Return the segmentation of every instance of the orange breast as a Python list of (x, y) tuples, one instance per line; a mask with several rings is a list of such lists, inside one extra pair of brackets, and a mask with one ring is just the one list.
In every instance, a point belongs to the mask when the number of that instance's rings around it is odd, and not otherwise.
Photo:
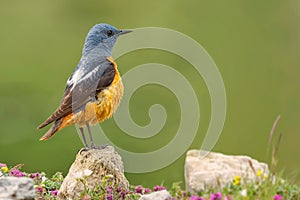
[(61, 129), (64, 127), (75, 123), (82, 127), (82, 126), (86, 126), (87, 122), (90, 125), (94, 125), (107, 119), (111, 117), (116, 110), (120, 103), (121, 99), (123, 95), (123, 86), (120, 75), (117, 69), (117, 65), (116, 64), (111, 57), (107, 59), (114, 64), (115, 72), (115, 76), (113, 81), (110, 86), (100, 91), (97, 95), (98, 101), (96, 102), (91, 102), (86, 104), (85, 109), (75, 114), (75, 115), (71, 114), (65, 117), (64, 118), (62, 124), (59, 129)]
[(101, 122), (108, 118), (110, 118), (112, 115), (116, 110), (120, 103), (121, 99), (123, 95), (123, 86), (120, 75), (116, 67), (116, 65), (114, 62), (116, 72), (115, 77), (112, 83), (108, 88), (103, 90), (99, 93), (97, 94), (98, 100), (96, 107), (97, 112), (96, 113), (98, 122)]

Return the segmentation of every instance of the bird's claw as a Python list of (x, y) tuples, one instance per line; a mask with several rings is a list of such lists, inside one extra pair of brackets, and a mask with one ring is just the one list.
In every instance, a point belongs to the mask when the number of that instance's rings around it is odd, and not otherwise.
[(92, 144), (90, 148), (93, 149), (99, 149), (100, 150), (105, 148), (110, 145), (106, 144), (98, 146), (94, 144)]

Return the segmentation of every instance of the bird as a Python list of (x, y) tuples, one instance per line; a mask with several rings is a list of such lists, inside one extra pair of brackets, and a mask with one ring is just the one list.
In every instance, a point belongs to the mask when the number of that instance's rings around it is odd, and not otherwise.
[(41, 129), (50, 124), (53, 123), (52, 127), (39, 139), (42, 140), (47, 140), (60, 130), (70, 125), (77, 124), (81, 133), (85, 147), (89, 148), (84, 131), (84, 127), (87, 127), (90, 140), (91, 148), (96, 147), (92, 137), (90, 126), (100, 123), (111, 117), (119, 105), (122, 97), (124, 89), (120, 74), (118, 70), (116, 62), (112, 59), (112, 50), (119, 36), (132, 32), (131, 30), (120, 30), (111, 25), (102, 23), (93, 26), (89, 31), (86, 37), (82, 52), (81, 58), (74, 71), (70, 76), (67, 81), (63, 96), (57, 109), (42, 123), (36, 129)]

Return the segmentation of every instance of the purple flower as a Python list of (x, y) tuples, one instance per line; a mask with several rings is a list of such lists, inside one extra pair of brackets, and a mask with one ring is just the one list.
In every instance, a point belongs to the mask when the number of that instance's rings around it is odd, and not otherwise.
[(158, 185), (153, 188), (154, 191), (159, 191), (167, 189), (163, 186)]
[(131, 192), (129, 190), (123, 191), (125, 190), (121, 191), (121, 194), (120, 195), (122, 199), (125, 199), (125, 196)]
[(135, 187), (135, 193), (143, 194), (143, 189), (142, 185), (139, 185)]
[(274, 196), (274, 200), (284, 200), (284, 197), (279, 194), (278, 194)]
[(43, 193), (43, 188), (41, 187), (37, 187), (35, 188), (37, 193)]
[(147, 188), (144, 188), (144, 194), (151, 193), (151, 189)]
[(106, 196), (106, 200), (113, 200), (113, 195), (111, 194), (107, 195)]
[(117, 193), (120, 193), (122, 191), (122, 187), (118, 186), (116, 190)]
[(210, 200), (222, 200), (222, 195), (219, 191), (218, 193), (212, 194), (211, 193)]
[(2, 163), (0, 163), (0, 168), (8, 166), (6, 164)]
[(189, 200), (204, 200), (206, 199), (198, 196), (191, 196)]
[(32, 173), (28, 176), (33, 179), (35, 178), (39, 178), (40, 177), (40, 173)]
[(125, 198), (126, 194), (123, 190), (120, 194), (120, 196), (123, 200)]
[(24, 177), (25, 175), (25, 173), (18, 170), (18, 169), (14, 169), (10, 171), (10, 176), (19, 177)]
[(106, 189), (106, 193), (111, 194), (113, 192), (113, 188), (114, 187), (110, 186)]
[(51, 194), (55, 196), (57, 196), (58, 192), (58, 190), (54, 190), (50, 192), (52, 193)]

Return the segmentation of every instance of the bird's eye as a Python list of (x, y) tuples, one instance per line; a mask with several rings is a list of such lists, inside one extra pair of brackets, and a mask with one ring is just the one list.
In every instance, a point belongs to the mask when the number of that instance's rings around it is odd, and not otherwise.
[(111, 30), (109, 30), (106, 32), (109, 37), (113, 35), (113, 31)]

